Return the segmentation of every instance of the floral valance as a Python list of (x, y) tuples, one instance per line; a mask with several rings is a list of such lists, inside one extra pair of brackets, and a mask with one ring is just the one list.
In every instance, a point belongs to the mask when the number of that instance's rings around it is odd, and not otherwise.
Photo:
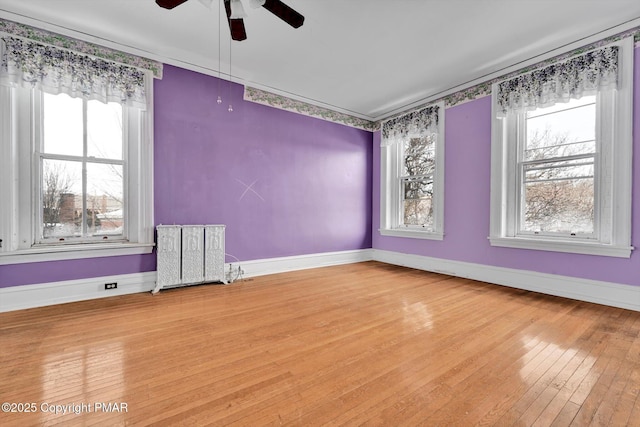
[(520, 112), (553, 105), (557, 102), (564, 102), (584, 96), (594, 94), (599, 90), (617, 87), (618, 65), (618, 46), (608, 46), (572, 58), (568, 60), (547, 66), (502, 82), (498, 84), (497, 102), (499, 109), (499, 114), (504, 115), (508, 112)]
[(405, 141), (412, 138), (421, 138), (437, 132), (437, 127), (439, 119), (439, 105), (432, 105), (386, 121), (382, 125), (382, 131), (381, 146), (388, 146), (394, 143)]
[(98, 100), (104, 102), (113, 101), (140, 108), (146, 108), (145, 81), (145, 71), (129, 66), (61, 48), (11, 36), (1, 37), (0, 83), (40, 89), (52, 94), (65, 93), (71, 96)]
[(75, 52), (89, 55), (95, 57), (145, 70), (150, 70), (155, 78), (162, 79), (163, 68), (163, 64), (157, 61), (124, 52), (57, 33), (8, 20), (0, 18), (0, 35), (7, 35), (37, 42), (47, 45), (54, 46)]

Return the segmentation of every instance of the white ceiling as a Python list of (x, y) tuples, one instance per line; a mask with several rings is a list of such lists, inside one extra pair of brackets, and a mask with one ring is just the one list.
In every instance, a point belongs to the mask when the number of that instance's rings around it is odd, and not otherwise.
[[(245, 0), (248, 15), (245, 21), (248, 40), (231, 43), (231, 80), (371, 120), (377, 120), (433, 99), (518, 66), (535, 62), (569, 47), (576, 47), (640, 25), (640, 0), (283, 0), (306, 17), (302, 28), (293, 29), (263, 9), (251, 9)], [(209, 9), (197, 0), (192, 0), (172, 10), (161, 9), (151, 0), (0, 0), (0, 17), (58, 32), (187, 68), (229, 79), (229, 30), (223, 17), (219, 44), (218, 0)]]

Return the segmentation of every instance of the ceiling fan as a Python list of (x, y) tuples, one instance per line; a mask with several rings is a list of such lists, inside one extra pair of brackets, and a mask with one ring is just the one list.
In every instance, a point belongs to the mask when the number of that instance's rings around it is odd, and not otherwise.
[[(304, 22), (304, 16), (279, 0), (251, 0), (252, 5), (256, 7), (261, 6), (288, 24), (295, 28), (301, 27)], [(244, 23), (242, 18), (243, 12), (235, 12), (235, 7), (242, 11), (242, 5), (240, 0), (219, 0), (224, 2), (227, 18), (229, 24), (232, 40), (241, 41), (247, 39)], [(172, 9), (186, 2), (188, 0), (156, 0), (156, 3), (161, 7), (168, 9)]]

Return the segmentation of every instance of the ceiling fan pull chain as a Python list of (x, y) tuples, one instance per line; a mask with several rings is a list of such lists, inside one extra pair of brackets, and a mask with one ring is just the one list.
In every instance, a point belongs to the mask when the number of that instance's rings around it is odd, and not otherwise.
[(221, 11), (222, 7), (222, 3), (220, 2), (217, 9), (218, 15), (218, 65), (217, 69), (218, 73), (218, 89), (217, 104), (222, 104), (221, 89), (221, 34), (222, 18), (221, 20), (222, 13)]
[(229, 97), (229, 101), (228, 112), (233, 112), (233, 108), (231, 98), (232, 75), (232, 39), (230, 39), (229, 42), (229, 76), (228, 87), (229, 91), (228, 95)]

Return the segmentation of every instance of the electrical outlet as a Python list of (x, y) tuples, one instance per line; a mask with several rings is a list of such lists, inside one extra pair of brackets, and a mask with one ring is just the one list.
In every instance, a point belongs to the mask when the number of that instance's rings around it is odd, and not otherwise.
[(105, 290), (110, 290), (117, 289), (117, 282), (114, 282), (110, 283), (105, 283)]

